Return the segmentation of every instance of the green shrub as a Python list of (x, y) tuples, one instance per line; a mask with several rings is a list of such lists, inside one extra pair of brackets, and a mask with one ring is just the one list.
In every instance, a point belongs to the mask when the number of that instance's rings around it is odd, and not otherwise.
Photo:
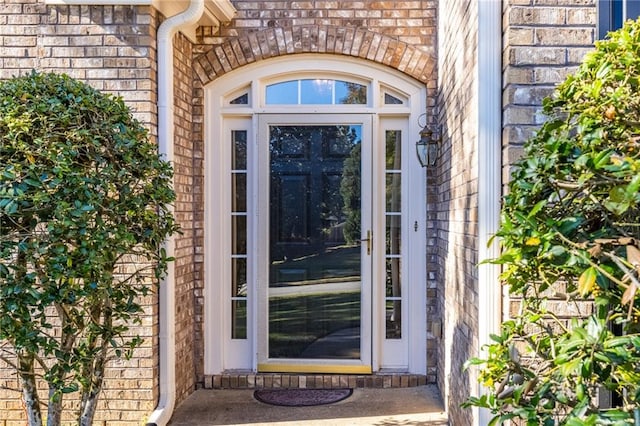
[[(487, 359), (471, 359), (469, 364), (481, 366), (480, 379), (487, 389), (486, 395), (469, 399), (465, 405), (485, 407), (495, 414), (492, 424), (500, 424), (510, 419), (520, 419), (526, 425), (559, 425), (632, 424), (640, 399), (640, 329), (637, 291), (640, 284), (640, 22), (630, 22), (603, 41), (597, 42), (595, 51), (588, 54), (575, 74), (568, 77), (543, 104), (548, 119), (537, 134), (526, 143), (524, 157), (516, 163), (504, 202), (498, 235), (502, 245), (501, 256), (491, 262), (503, 265), (502, 281), (509, 286), (511, 295), (522, 300), (521, 313), (502, 325), (500, 335), (492, 336), (493, 343), (487, 347)], [(614, 394), (615, 407), (601, 407), (597, 396), (605, 390)], [(554, 303), (576, 314), (573, 320), (561, 319), (550, 302), (553, 298)]]
[(4, 342), (1, 358), (14, 367), (19, 377), (31, 426), (41, 424), (40, 404), (35, 377), (41, 373), (48, 386), (48, 424), (58, 424), (61, 417), (63, 395), (79, 390), (80, 400), (79, 424), (90, 425), (109, 359), (129, 356), (142, 340), (129, 332), (129, 325), (139, 321), (142, 310), (139, 299), (148, 293), (153, 280), (165, 271), (168, 260), (161, 249), (165, 237), (176, 230), (175, 222), (167, 207), (175, 198), (171, 185), (172, 173), (170, 165), (158, 157), (156, 146), (149, 142), (145, 128), (132, 115), (121, 99), (106, 95), (65, 75), (35, 73), (0, 82), (0, 338)]

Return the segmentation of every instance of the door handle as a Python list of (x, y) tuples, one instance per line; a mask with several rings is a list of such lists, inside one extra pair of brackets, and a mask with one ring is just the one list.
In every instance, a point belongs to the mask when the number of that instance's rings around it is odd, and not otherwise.
[(372, 238), (372, 234), (370, 230), (367, 230), (366, 234), (366, 238), (359, 240), (362, 242), (367, 242), (367, 255), (370, 255), (371, 253)]

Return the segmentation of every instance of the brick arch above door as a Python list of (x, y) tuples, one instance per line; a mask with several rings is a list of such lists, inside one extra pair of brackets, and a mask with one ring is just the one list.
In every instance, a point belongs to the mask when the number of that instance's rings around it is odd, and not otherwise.
[(426, 83), (434, 78), (436, 61), (434, 45), (433, 52), (429, 52), (389, 36), (361, 28), (325, 26), (295, 26), (288, 28), (270, 28), (233, 37), (228, 37), (223, 43), (210, 46), (202, 46), (204, 52), (195, 56), (193, 64), (195, 72), (204, 85), (229, 72), (245, 65), (269, 58), (302, 53), (323, 53), (343, 55), (365, 59), (394, 68), (419, 81)]

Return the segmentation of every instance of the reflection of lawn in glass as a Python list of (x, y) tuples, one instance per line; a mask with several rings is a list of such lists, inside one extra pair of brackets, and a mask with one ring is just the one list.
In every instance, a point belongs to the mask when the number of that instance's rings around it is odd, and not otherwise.
[[(269, 300), (269, 356), (273, 358), (298, 358), (307, 356), (304, 352), (307, 347), (319, 339), (336, 332), (360, 327), (360, 247), (343, 245), (326, 248), (320, 253), (297, 257), (281, 262), (271, 264), (271, 290)], [(344, 353), (359, 353), (359, 343), (352, 340), (342, 345), (352, 345), (357, 347), (344, 347)], [(322, 352), (324, 358), (337, 357), (327, 353), (330, 348)], [(274, 277), (281, 277), (276, 283)], [(288, 279), (282, 279), (288, 275)]]
[[(360, 281), (360, 246), (335, 246), (324, 249), (324, 252), (309, 255), (280, 262), (273, 262), (271, 266), (271, 272), (270, 287), (316, 284), (331, 282)], [(283, 280), (280, 271), (286, 271), (291, 270), (305, 271), (306, 277), (304, 280), (297, 279)], [(279, 281), (276, 277), (280, 277)]]
[[(269, 339), (269, 356), (273, 358), (299, 358), (304, 350), (311, 344), (318, 339), (340, 330), (360, 327), (360, 292), (347, 292), (343, 293), (329, 293), (300, 296), (295, 295), (284, 297), (270, 298), (269, 307), (270, 326)], [(359, 352), (359, 343), (358, 347), (353, 349)]]

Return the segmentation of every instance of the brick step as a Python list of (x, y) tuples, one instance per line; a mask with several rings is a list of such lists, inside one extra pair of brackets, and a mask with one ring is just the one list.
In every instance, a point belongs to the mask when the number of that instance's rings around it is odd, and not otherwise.
[(365, 375), (325, 374), (290, 374), (268, 373), (235, 372), (204, 376), (204, 382), (198, 386), (207, 389), (249, 389), (272, 388), (307, 388), (320, 389), (343, 388), (403, 388), (421, 386), (428, 384), (426, 375), (394, 373)]

